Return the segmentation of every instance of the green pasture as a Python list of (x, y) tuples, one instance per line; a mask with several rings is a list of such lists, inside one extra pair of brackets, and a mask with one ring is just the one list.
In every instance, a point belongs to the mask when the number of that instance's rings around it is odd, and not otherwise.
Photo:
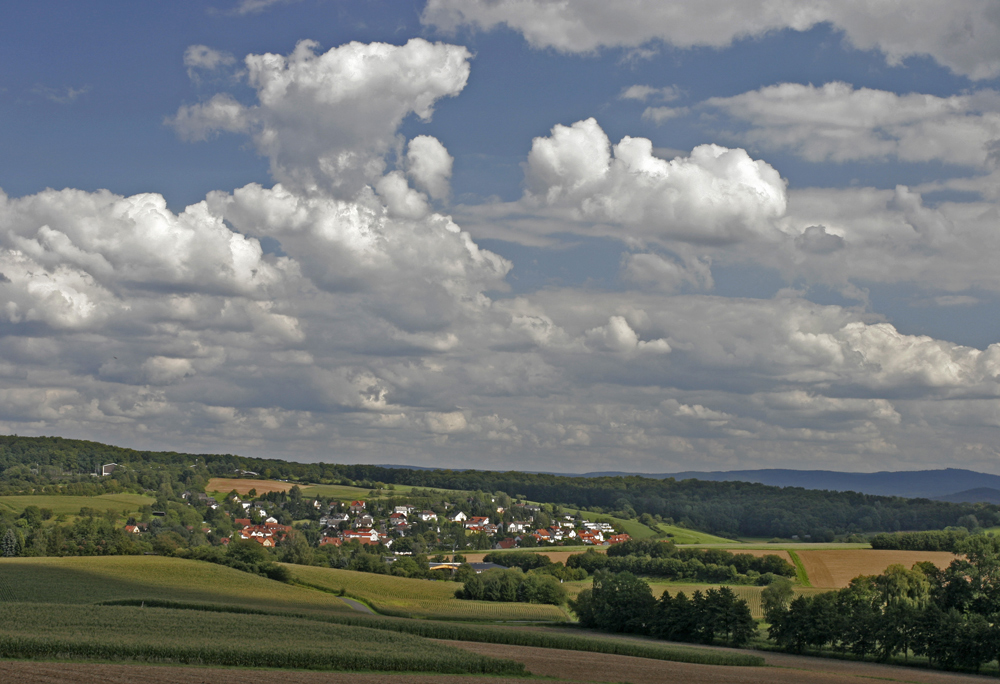
[(293, 586), (223, 566), (205, 562), (158, 556), (100, 556), (94, 557), (0, 558), (0, 602), (89, 604), (122, 599), (191, 601), (293, 611), (350, 611), (349, 607), (333, 595), (301, 587)]
[(736, 541), (720, 537), (703, 532), (673, 525), (669, 525), (662, 523), (658, 523), (657, 528), (677, 544), (690, 545), (712, 545), (719, 544), (730, 545), (735, 547), (743, 545)]
[(337, 594), (342, 590), (350, 597), (363, 601), (379, 614), (404, 617), (456, 620), (489, 621), (564, 621), (567, 616), (557, 607), (551, 605), (459, 600), (453, 595), (462, 585), (455, 582), (425, 580), (310, 566), (286, 565), (296, 582)]
[(95, 496), (51, 495), (26, 495), (0, 496), (0, 509), (7, 510), (19, 515), (29, 506), (51, 509), (55, 515), (65, 514), (70, 515), (77, 515), (82, 507), (93, 508), (101, 512), (112, 509), (120, 513), (121, 511), (136, 512), (143, 506), (155, 504), (155, 499), (144, 495), (124, 493), (121, 494), (107, 494)]

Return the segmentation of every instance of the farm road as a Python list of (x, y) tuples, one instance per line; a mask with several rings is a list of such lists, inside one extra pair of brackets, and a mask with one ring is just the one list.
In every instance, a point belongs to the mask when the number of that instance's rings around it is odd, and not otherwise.
[(882, 665), (758, 652), (751, 652), (766, 659), (768, 667), (741, 667), (702, 665), (655, 660), (635, 657), (540, 648), (455, 641), (442, 641), (447, 644), (473, 652), (521, 662), (535, 675), (552, 677), (561, 681), (584, 682), (627, 682), (635, 684), (863, 684), (867, 680), (873, 682), (898, 682), (910, 684), (981, 684), (987, 681), (996, 681), (995, 677), (965, 675)]
[(364, 604), (356, 600), (344, 597), (341, 597), (342, 602), (343, 601), (352, 608), (357, 611), (373, 615), (376, 614), (373, 610)]

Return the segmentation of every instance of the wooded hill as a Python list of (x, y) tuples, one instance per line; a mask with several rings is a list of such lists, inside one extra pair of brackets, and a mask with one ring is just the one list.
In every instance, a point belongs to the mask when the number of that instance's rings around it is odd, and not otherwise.
[(987, 504), (966, 504), (788, 487), (782, 488), (743, 482), (720, 482), (612, 476), (587, 478), (513, 472), (429, 470), (325, 463), (302, 463), (228, 455), (138, 451), (93, 442), (47, 437), (0, 436), (0, 485), (6, 493), (16, 493), (56, 482), (61, 474), (92, 474), (100, 464), (112, 462), (133, 467), (199, 465), (212, 476), (230, 476), (239, 471), (250, 471), (262, 477), (314, 483), (357, 484), (368, 487), (376, 483), (474, 491), (505, 492), (512, 497), (567, 506), (631, 518), (647, 514), (726, 537), (798, 537), (805, 540), (830, 541), (838, 534), (940, 529), (950, 526), (987, 527), (1000, 524), (1000, 507)]

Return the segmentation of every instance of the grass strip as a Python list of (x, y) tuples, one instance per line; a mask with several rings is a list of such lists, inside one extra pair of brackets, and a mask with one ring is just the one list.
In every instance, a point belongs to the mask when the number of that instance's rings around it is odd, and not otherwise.
[(787, 552), (795, 567), (797, 578), (801, 586), (806, 587), (812, 587), (807, 574), (805, 567), (798, 554), (794, 551), (789, 549)]
[(232, 612), (252, 614), (280, 615), (330, 623), (398, 632), (436, 639), (514, 645), (630, 656), (685, 663), (735, 666), (764, 666), (764, 658), (755, 655), (680, 648), (665, 645), (628, 642), (619, 640), (519, 630), (481, 625), (444, 623), (425, 620), (415, 620), (363, 615), (334, 615), (296, 614), (220, 605), (157, 600), (143, 601), (130, 599), (107, 602), (102, 605), (126, 605), (221, 612)]

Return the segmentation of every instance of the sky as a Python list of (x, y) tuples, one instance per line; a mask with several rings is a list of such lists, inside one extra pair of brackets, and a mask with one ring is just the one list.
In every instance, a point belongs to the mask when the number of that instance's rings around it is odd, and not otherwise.
[(647, 472), (784, 468), (865, 471), (960, 467), (1000, 474), (1000, 6), (992, 0), (706, 0), (696, 3), (667, 0), (238, 0), (78, 3), (39, 1), (6, 7), (0, 40), (0, 433), (91, 439), (128, 447), (315, 461), (566, 472)]

